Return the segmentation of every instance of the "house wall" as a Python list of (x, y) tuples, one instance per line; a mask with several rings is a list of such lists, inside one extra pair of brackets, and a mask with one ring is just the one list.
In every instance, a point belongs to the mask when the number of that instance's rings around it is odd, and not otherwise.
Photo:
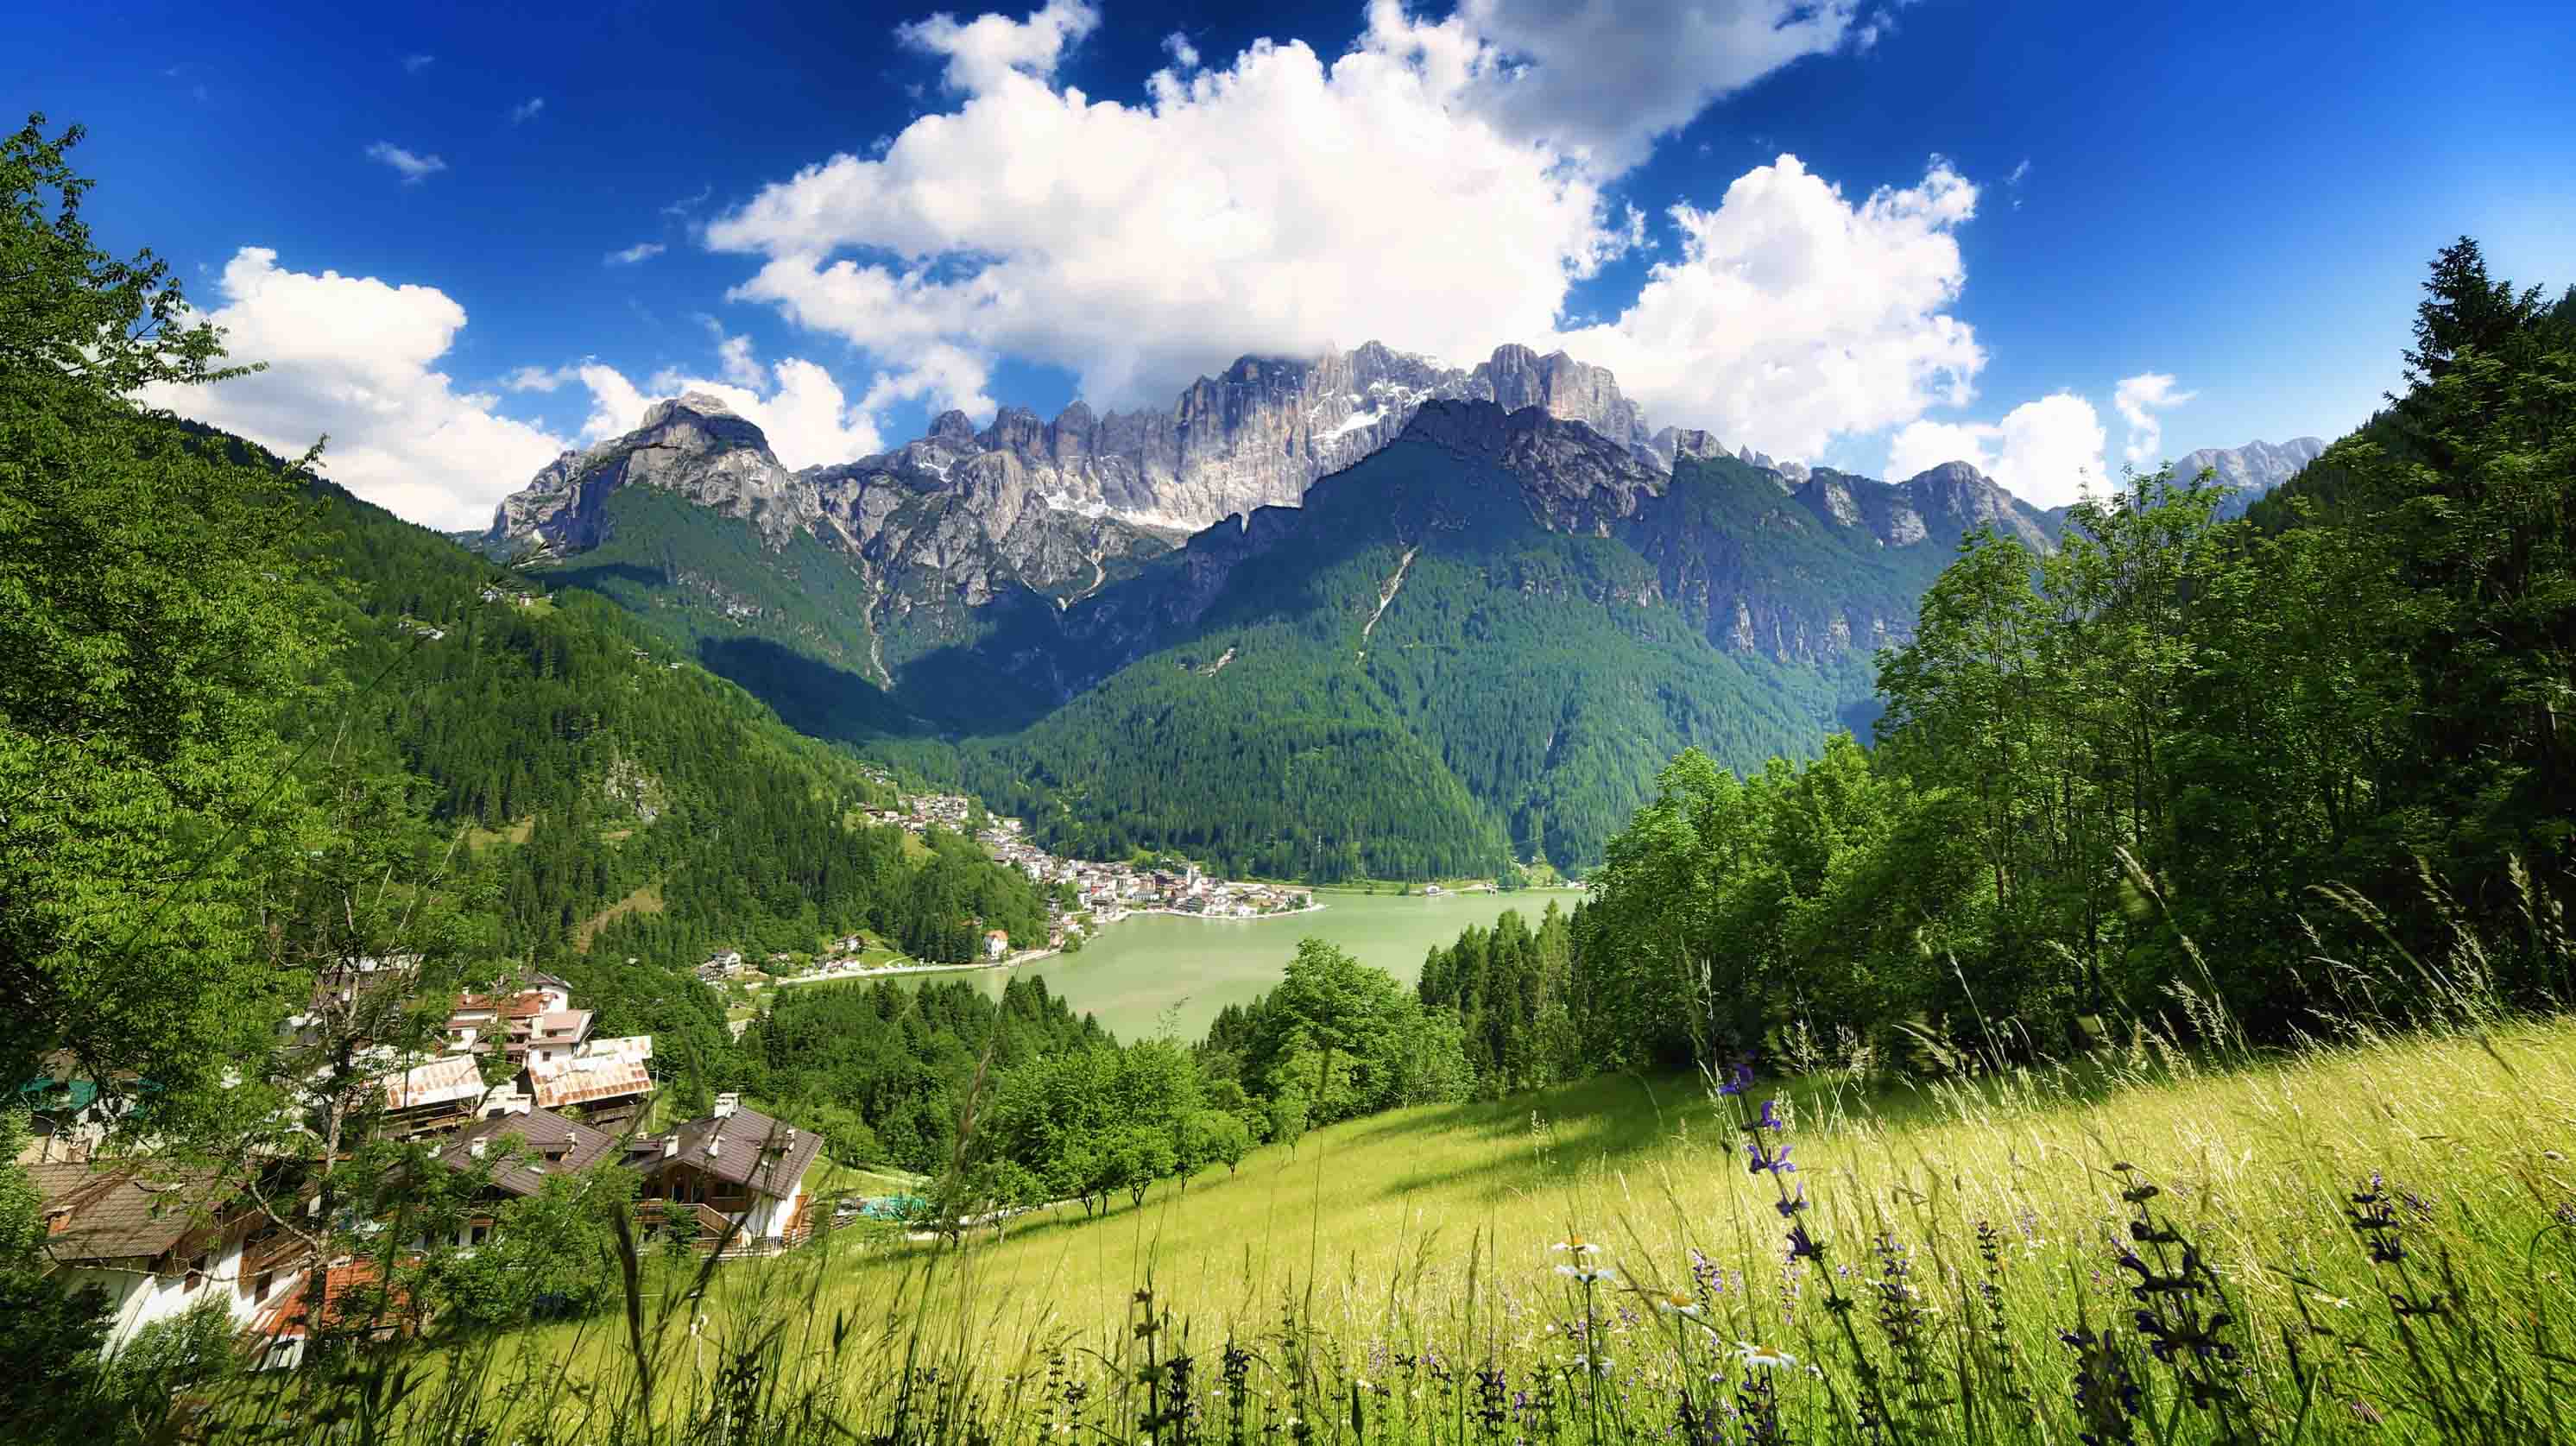
[(208, 1264), (194, 1289), (188, 1289), (184, 1270), (166, 1275), (152, 1273), (153, 1261), (139, 1259), (73, 1267), (64, 1273), (73, 1288), (94, 1284), (107, 1294), (113, 1306), (112, 1325), (103, 1350), (111, 1354), (123, 1348), (147, 1325), (179, 1316), (202, 1300), (213, 1299), (222, 1304), (237, 1326), (246, 1328), (296, 1284), (301, 1272), (280, 1270), (266, 1299), (248, 1297), (241, 1288), (242, 1247), (238, 1241), (210, 1252)]
[(797, 1209), (804, 1196), (804, 1181), (800, 1178), (791, 1193), (783, 1198), (756, 1194), (746, 1224), (746, 1233), (754, 1239), (769, 1239), (783, 1234), (795, 1217)]

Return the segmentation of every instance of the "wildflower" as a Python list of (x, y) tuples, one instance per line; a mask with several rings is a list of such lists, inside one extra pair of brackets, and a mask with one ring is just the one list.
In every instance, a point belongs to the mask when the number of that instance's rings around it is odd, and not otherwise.
[(1692, 1265), (1691, 1273), (1694, 1283), (1703, 1293), (1714, 1294), (1724, 1289), (1723, 1273), (1720, 1267), (1695, 1247), (1690, 1250)]
[(1567, 1238), (1551, 1245), (1550, 1250), (1557, 1253), (1569, 1253), (1580, 1256), (1598, 1253), (1600, 1248), (1596, 1243), (1589, 1241), (1578, 1235), (1570, 1234)]
[(2059, 1339), (2077, 1354), (2078, 1362), (2073, 1395), (2084, 1427), (2078, 1438), (2092, 1446), (2133, 1440), (2134, 1423), (2143, 1406), (2143, 1394), (2127, 1362), (2107, 1337), (2097, 1337), (2091, 1330), (2081, 1328), (2060, 1333)]
[(1747, 1366), (1768, 1369), (1794, 1367), (1799, 1363), (1794, 1355), (1772, 1346), (1738, 1341), (1736, 1353), (1740, 1361)]
[(1785, 1195), (1775, 1203), (1776, 1211), (1785, 1218), (1791, 1218), (1808, 1208), (1809, 1203), (1805, 1197), (1803, 1182), (1796, 1187), (1794, 1195)]
[(1701, 1313), (1701, 1308), (1695, 1297), (1685, 1292), (1674, 1291), (1658, 1293), (1657, 1308), (1665, 1313), (1694, 1317)]
[(1587, 1356), (1579, 1355), (1573, 1358), (1573, 1366), (1579, 1370), (1586, 1370), (1597, 1376), (1608, 1376), (1614, 1363), (1609, 1356)]
[(1757, 1139), (1746, 1146), (1748, 1157), (1748, 1173), (1757, 1174), (1768, 1172), (1776, 1175), (1795, 1172), (1796, 1167), (1790, 1161), (1792, 1146), (1784, 1144), (1774, 1149)]
[(1777, 1112), (1777, 1101), (1775, 1097), (1762, 1102), (1758, 1123), (1760, 1127), (1775, 1132), (1785, 1131), (1786, 1127), (1785, 1121)]
[(1616, 1273), (1608, 1269), (1570, 1265), (1559, 1265), (1555, 1267), (1557, 1273), (1587, 1284), (1616, 1281)]
[(2375, 1263), (2394, 1264), (2404, 1260), (2404, 1249), (2397, 1237), (2400, 1222), (2385, 1193), (2380, 1173), (2373, 1172), (2367, 1187), (2348, 1196), (2353, 1208), (2346, 1212), (2347, 1221), (2364, 1242), (2370, 1259)]
[(1755, 1082), (1749, 1055), (1739, 1059), (1731, 1068), (1727, 1079), (1719, 1084), (1718, 1093), (1722, 1096), (1730, 1097), (1742, 1094)]
[(1802, 1221), (1793, 1225), (1788, 1235), (1788, 1247), (1787, 1260), (1794, 1261), (1805, 1259), (1823, 1263), (1825, 1258), (1825, 1247), (1813, 1238)]

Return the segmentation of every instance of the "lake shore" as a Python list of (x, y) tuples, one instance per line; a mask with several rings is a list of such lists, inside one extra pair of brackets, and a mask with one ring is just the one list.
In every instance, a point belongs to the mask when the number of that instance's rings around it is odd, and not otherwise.
[[(1020, 952), (998, 959), (959, 964), (897, 964), (771, 979), (775, 986), (823, 982), (844, 982), (894, 976), (910, 976), (935, 973), (968, 973), (1015, 968), (1066, 954), (1060, 947)], [(1118, 919), (1102, 925), (1102, 929), (1134, 917), (1161, 916), (1212, 922), (1255, 923), (1320, 912), (1329, 907), (1312, 901), (1304, 907), (1254, 915), (1217, 915), (1167, 908), (1125, 910)]]

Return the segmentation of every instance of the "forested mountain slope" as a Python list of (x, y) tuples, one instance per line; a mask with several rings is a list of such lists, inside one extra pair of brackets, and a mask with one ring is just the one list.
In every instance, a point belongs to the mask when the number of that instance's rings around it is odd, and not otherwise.
[[(869, 749), (1039, 820), (1048, 841), (1089, 856), (1178, 847), (1229, 870), (1331, 877), (1489, 872), (1515, 859), (1583, 866), (1635, 805), (1656, 762), (1689, 745), (1747, 769), (1776, 754), (1809, 755), (1835, 727), (1868, 729), (1870, 656), (1911, 634), (1917, 598), (1977, 527), (2046, 549), (2058, 524), (1961, 463), (1892, 484), (1824, 469), (1767, 466), (1700, 433), (1665, 432), (1645, 446), (1631, 409), (1416, 397), (1400, 435), (1284, 507), (1259, 507), (1179, 541), (1054, 496), (1032, 440), (974, 433), (953, 416), (904, 449), (843, 466), (786, 472), (755, 425), (696, 394), (652, 406), (637, 431), (559, 461), (503, 504), (483, 548), (517, 555), (531, 578), (616, 600), (668, 647), (745, 686), (803, 732)], [(1560, 358), (1570, 391), (1615, 401), (1615, 385)]]
[(1335, 878), (1358, 872), (1404, 876), (1487, 871), (1511, 856), (1582, 866), (1645, 797), (1645, 778), (1678, 747), (1696, 745), (1749, 769), (1773, 754), (1808, 755), (1867, 696), (1871, 649), (1911, 632), (1913, 603), (1971, 527), (1992, 523), (2046, 542), (2038, 516), (1968, 469), (1941, 469), (1897, 486), (1823, 472), (1800, 484), (1724, 455), (1679, 460), (1670, 479), (1581, 424), (1470, 402), (1431, 402), (1397, 443), (1309, 490), (1302, 508), (1267, 508), (1197, 535), (1179, 552), (1064, 612), (1057, 657), (1107, 674), (1033, 728), (963, 746), (966, 778), (1069, 849), (1104, 853), (1150, 843), (1201, 852), (1225, 868)]
[(1776, 754), (1807, 755), (1836, 727), (1868, 728), (1870, 655), (1911, 633), (1915, 601), (1970, 531), (1983, 525), (2044, 549), (2055, 523), (1959, 463), (1892, 484), (1830, 471), (1761, 467), (1708, 442), (1653, 451), (1536, 407), (1431, 399), (1393, 443), (1306, 491), (1301, 507), (1264, 507), (1199, 532), (1177, 548), (1116, 522), (1057, 509), (1031, 489), (1013, 458), (952, 426), (883, 459), (787, 475), (756, 428), (703, 398), (657, 405), (637, 433), (566, 461), (508, 503), (494, 533), (538, 540), (530, 578), (615, 599), (669, 647), (744, 685), (804, 732), (863, 746), (1033, 817), (1052, 844), (1089, 856), (1178, 847), (1229, 870), (1330, 877), (1488, 872), (1516, 859), (1582, 866), (1635, 806), (1657, 761), (1693, 744), (1743, 768)]
[[(321, 747), (368, 755), (419, 780), (430, 814), (451, 829), (494, 953), (562, 973), (602, 1010), (602, 1028), (704, 1033), (722, 1022), (699, 990), (674, 988), (678, 971), (721, 943), (752, 949), (811, 949), (820, 938), (870, 928), (923, 957), (967, 957), (984, 926), (1040, 937), (1045, 909), (1027, 882), (962, 840), (946, 840), (926, 861), (908, 854), (900, 830), (854, 824), (861, 811), (893, 800), (891, 779), (840, 749), (800, 734), (742, 688), (709, 674), (609, 601), (575, 589), (548, 597), (485, 559), (326, 484), (316, 484), (300, 546), (332, 582), (330, 609), (344, 642), (337, 667), (354, 684), (297, 728)], [(232, 437), (203, 433), (201, 444), (280, 465)]]

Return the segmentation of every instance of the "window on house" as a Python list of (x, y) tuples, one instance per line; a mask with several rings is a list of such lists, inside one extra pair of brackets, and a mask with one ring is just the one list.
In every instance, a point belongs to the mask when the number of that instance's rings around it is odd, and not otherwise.
[(491, 1228), (483, 1224), (478, 1223), (470, 1226), (468, 1245), (480, 1247), (487, 1240)]
[(209, 1265), (209, 1256), (202, 1252), (189, 1259), (186, 1274), (183, 1281), (183, 1291), (195, 1291), (204, 1283), (205, 1275)]
[(260, 1272), (254, 1280), (252, 1296), (254, 1300), (266, 1300), (275, 1283), (275, 1270)]

